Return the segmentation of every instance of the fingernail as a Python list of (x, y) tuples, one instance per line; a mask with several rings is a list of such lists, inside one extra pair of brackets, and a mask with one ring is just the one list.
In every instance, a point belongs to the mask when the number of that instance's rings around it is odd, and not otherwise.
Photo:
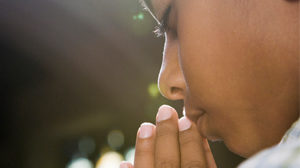
[(191, 123), (189, 119), (188, 118), (184, 116), (185, 117), (183, 117), (180, 119), (178, 125), (179, 123), (179, 131), (184, 131), (190, 128), (191, 127)]
[(172, 114), (172, 110), (170, 106), (166, 105), (163, 105), (159, 108), (158, 113), (156, 117), (156, 121), (159, 122), (166, 120), (171, 118)]
[(140, 127), (139, 138), (142, 138), (143, 139), (151, 137), (153, 133), (153, 124), (149, 123), (143, 123)]
[(120, 168), (130, 168), (130, 167), (127, 162), (122, 161), (120, 164)]

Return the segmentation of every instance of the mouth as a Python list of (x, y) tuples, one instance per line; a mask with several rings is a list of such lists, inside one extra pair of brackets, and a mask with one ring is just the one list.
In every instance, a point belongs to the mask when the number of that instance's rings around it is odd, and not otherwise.
[(207, 120), (208, 114), (205, 109), (200, 108), (196, 108), (192, 109), (193, 108), (188, 108), (184, 107), (183, 112), (184, 116), (185, 116), (191, 120), (195, 124), (197, 128), (199, 133), (200, 133), (203, 138), (206, 138), (211, 141), (223, 141), (223, 140), (220, 136), (213, 134), (212, 134), (208, 131), (207, 122), (204, 120)]
[(200, 108), (200, 109), (193, 110), (191, 109), (186, 109), (184, 106), (183, 111), (183, 115), (188, 117), (190, 120), (196, 124), (198, 123), (198, 121), (201, 117), (202, 116), (207, 112), (205, 110)]
[(188, 117), (193, 123), (195, 123), (197, 128), (199, 132), (203, 137), (207, 137), (205, 136), (204, 136), (202, 130), (203, 132), (202, 127), (203, 126), (202, 119), (204, 114), (205, 116), (206, 112), (204, 109), (200, 108), (196, 109), (192, 109), (186, 108), (184, 107), (183, 111), (183, 115)]

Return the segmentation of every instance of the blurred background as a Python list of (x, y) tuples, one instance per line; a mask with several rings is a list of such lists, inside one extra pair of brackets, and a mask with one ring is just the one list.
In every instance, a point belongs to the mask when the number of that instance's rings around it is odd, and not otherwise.
[[(163, 104), (173, 105), (180, 113), (182, 109), (182, 102), (169, 102), (160, 95), (156, 84), (158, 72), (160, 68), (163, 45), (163, 38), (158, 38), (152, 33), (155, 23), (151, 16), (142, 9), (136, 0), (8, 0), (0, 0), (0, 47), (1, 59), (0, 63), (1, 83), (1, 143), (1, 150), (0, 155), (1, 167), (39, 168), (117, 168), (121, 160), (133, 161), (136, 132), (140, 124), (145, 121), (153, 123), (158, 107)], [(221, 142), (211, 144), (216, 161), (219, 167), (226, 168), (236, 167), (243, 159), (229, 152)]]

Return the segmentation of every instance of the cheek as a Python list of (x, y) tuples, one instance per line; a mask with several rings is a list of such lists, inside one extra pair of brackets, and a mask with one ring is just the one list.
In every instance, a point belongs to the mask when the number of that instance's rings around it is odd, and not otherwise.
[[(213, 136), (219, 136), (229, 143), (233, 148), (238, 150), (252, 148), (249, 144), (244, 145), (240, 137), (250, 138), (247, 136), (251, 134), (254, 143), (257, 137), (276, 137), (283, 132), (282, 128), (290, 123), (295, 116), (294, 112), (298, 113), (298, 102), (296, 90), (298, 90), (299, 85), (298, 80), (298, 52), (287, 47), (279, 40), (278, 34), (288, 34), (280, 29), (280, 33), (273, 29), (275, 22), (265, 30), (265, 25), (259, 23), (266, 23), (258, 18), (250, 15), (244, 16), (241, 8), (237, 10), (230, 0), (220, 5), (215, 4), (222, 1), (208, 1), (190, 0), (188, 4), (186, 1), (178, 1), (177, 25), (179, 46), (179, 63), (185, 78), (187, 88), (187, 92), (194, 105), (198, 104), (207, 111), (208, 115), (204, 118), (203, 127), (204, 131)], [(282, 116), (282, 111), (290, 111), (294, 114)], [(281, 116), (281, 123), (273, 123)], [(291, 23), (276, 26), (292, 25)], [(260, 17), (267, 19), (262, 13)], [(288, 57), (287, 52), (291, 54)], [(254, 23), (249, 26), (250, 22)], [(256, 137), (253, 135), (261, 135)]]
[[(233, 23), (238, 22), (230, 16), (225, 16), (221, 15), (220, 9), (215, 9), (212, 4), (208, 4), (190, 3), (190, 5), (201, 8), (197, 10), (186, 10), (192, 6), (184, 5), (178, 15), (178, 34), (180, 45), (180, 53), (179, 58), (187, 84), (191, 92), (195, 96), (200, 95), (206, 106), (216, 107), (216, 103), (227, 103), (223, 98), (238, 98), (234, 96), (242, 95), (242, 92), (253, 79), (254, 72), (250, 69), (255, 63), (255, 57), (251, 57), (240, 49), (249, 47), (246, 44), (245, 40), (241, 40), (240, 35), (237, 34), (234, 29), (238, 29), (238, 25)], [(248, 77), (244, 77), (247, 72)], [(234, 27), (230, 25), (236, 25)]]
[[(275, 44), (271, 42), (273, 38), (266, 38), (262, 39), (264, 33), (262, 28), (256, 27), (256, 29), (249, 27), (248, 23), (256, 19), (245, 15), (242, 8), (239, 8), (230, 1), (222, 5), (216, 3), (219, 1), (203, 1), (191, 0), (190, 3), (179, 3), (180, 7), (178, 10), (178, 20), (179, 56), (179, 60), (189, 89), (192, 95), (199, 98), (206, 107), (213, 108), (220, 107), (232, 110), (250, 109), (252, 112), (254, 108), (260, 108), (267, 101), (277, 96), (278, 90), (282, 90), (285, 83), (290, 78), (296, 76), (287, 75), (293, 70), (288, 67), (290, 64), (288, 59), (282, 60), (282, 52), (272, 53)], [(256, 37), (252, 33), (257, 32)], [(193, 8), (197, 8), (197, 10), (190, 10)], [(232, 11), (233, 7), (237, 10)]]

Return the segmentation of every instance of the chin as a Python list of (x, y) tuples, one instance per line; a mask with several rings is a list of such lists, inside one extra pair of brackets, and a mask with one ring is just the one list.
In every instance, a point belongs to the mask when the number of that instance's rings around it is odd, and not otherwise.
[(224, 139), (224, 143), (229, 150), (230, 151), (233, 153), (238, 155), (244, 158), (248, 158), (252, 156), (256, 153), (260, 151), (262, 149), (258, 149), (256, 148), (258, 147), (254, 146), (247, 145), (247, 142), (236, 141), (232, 140), (228, 140)]
[[(245, 139), (237, 139), (232, 137), (235, 137), (231, 135), (229, 136), (225, 136), (223, 137), (221, 132), (212, 127), (215, 125), (210, 125), (210, 122), (208, 122), (208, 117), (205, 113), (196, 123), (198, 131), (202, 137), (207, 139), (212, 142), (217, 142), (222, 141), (230, 151), (242, 157), (247, 158), (259, 151), (257, 147), (258, 146), (251, 146), (250, 142), (247, 138)], [(240, 137), (242, 136), (238, 136), (236, 137)]]

